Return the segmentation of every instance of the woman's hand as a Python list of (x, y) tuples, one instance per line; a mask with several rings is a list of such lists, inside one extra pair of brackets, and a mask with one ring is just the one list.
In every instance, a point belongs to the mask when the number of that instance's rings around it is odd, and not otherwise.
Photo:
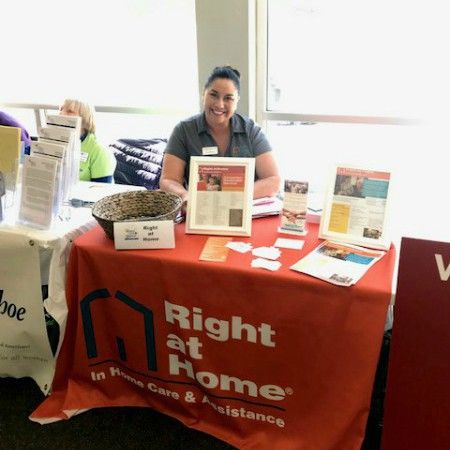
[(181, 159), (176, 156), (165, 153), (160, 180), (160, 189), (167, 192), (171, 192), (177, 194), (182, 198), (183, 204), (187, 204), (188, 192), (183, 186), (184, 172), (186, 163)]

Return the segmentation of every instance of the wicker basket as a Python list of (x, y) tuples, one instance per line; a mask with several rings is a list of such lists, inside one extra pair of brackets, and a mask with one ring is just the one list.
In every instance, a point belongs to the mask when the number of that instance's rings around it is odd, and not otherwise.
[(175, 220), (182, 205), (182, 201), (181, 197), (175, 194), (157, 190), (143, 190), (114, 194), (103, 198), (95, 203), (92, 209), (92, 214), (110, 239), (114, 239), (114, 222), (134, 221)]

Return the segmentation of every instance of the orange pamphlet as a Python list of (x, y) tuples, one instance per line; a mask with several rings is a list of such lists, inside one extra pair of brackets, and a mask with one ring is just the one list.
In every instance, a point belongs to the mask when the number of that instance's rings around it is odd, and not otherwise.
[(225, 245), (233, 239), (226, 237), (211, 237), (207, 239), (207, 240), (203, 248), (199, 259), (203, 261), (209, 261), (222, 262), (226, 261), (228, 254), (229, 248)]

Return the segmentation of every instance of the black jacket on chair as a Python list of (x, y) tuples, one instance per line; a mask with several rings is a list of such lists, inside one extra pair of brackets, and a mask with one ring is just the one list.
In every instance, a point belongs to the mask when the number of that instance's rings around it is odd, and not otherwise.
[(118, 184), (126, 184), (143, 186), (150, 190), (158, 189), (162, 166), (163, 154), (167, 143), (167, 139), (156, 138), (154, 139), (119, 139), (112, 144), (110, 146), (117, 160), (117, 165), (114, 174), (114, 181)]

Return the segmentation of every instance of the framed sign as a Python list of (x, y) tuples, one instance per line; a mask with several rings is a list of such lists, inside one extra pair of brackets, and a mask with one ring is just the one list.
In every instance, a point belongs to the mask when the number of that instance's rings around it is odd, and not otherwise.
[(391, 183), (391, 176), (389, 172), (338, 166), (332, 172), (328, 189), (325, 200), (325, 204), (320, 224), (319, 233), (320, 238), (373, 248), (387, 250), (391, 246), (387, 230), (387, 222), (388, 200)]
[(239, 236), (251, 236), (251, 230), (255, 159), (248, 158), (197, 156), (190, 159), (190, 170), (186, 227), (186, 233)]

